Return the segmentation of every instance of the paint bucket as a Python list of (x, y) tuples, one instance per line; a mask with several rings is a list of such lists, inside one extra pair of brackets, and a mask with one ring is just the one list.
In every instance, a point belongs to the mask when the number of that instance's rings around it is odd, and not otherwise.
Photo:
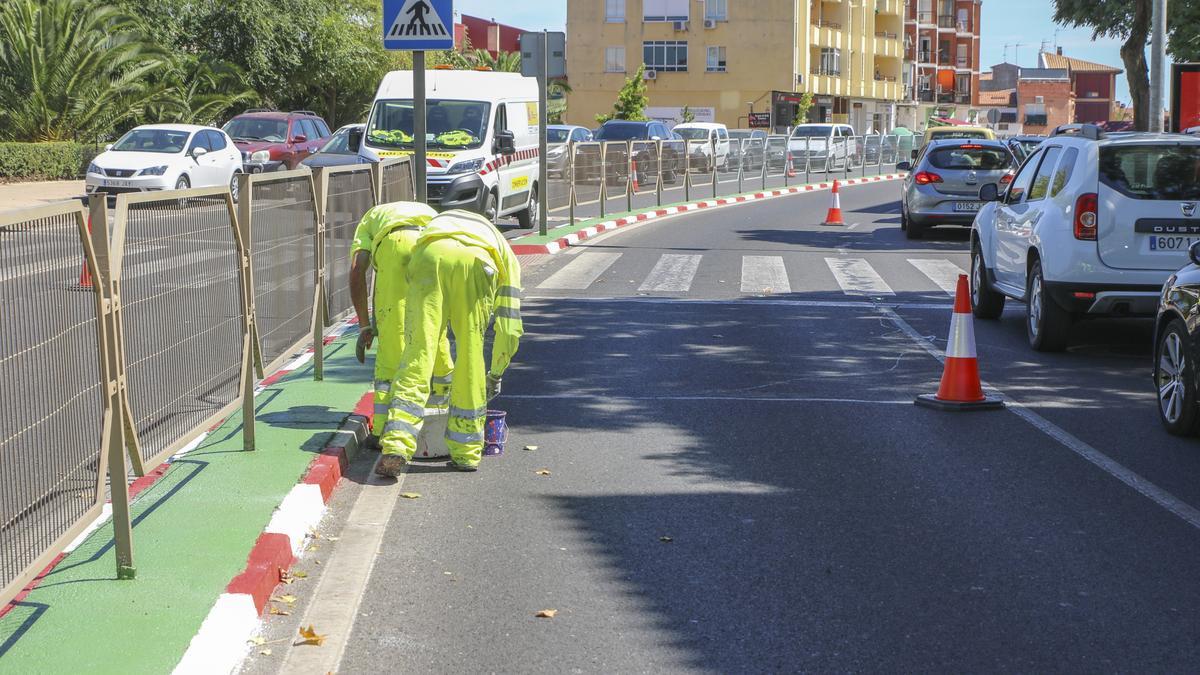
[(450, 457), (450, 453), (444, 438), (447, 428), (449, 413), (447, 408), (426, 408), (422, 427), (417, 439), (417, 447), (414, 457), (420, 459), (438, 459)]
[(506, 420), (507, 412), (490, 410), (487, 413), (484, 434), (485, 443), (483, 456), (497, 456), (502, 455), (508, 435), (508, 429)]

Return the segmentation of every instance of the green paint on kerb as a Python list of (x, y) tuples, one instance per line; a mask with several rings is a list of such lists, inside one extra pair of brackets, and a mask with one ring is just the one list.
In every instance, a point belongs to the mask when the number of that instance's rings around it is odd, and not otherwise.
[(196, 449), (172, 465), (159, 481), (139, 495), (133, 506), (136, 580), (117, 581), (111, 524), (99, 529), (66, 559), (14, 610), (0, 620), (0, 673), (169, 673), (175, 666), (211, 608), (230, 580), (244, 569), (250, 549), (280, 503), (366, 391), (372, 377), (371, 364), (361, 365), (354, 359), (353, 334), (327, 347), (324, 382), (313, 382), (311, 364), (258, 395), (257, 451), (241, 451), (241, 415), (229, 420)]

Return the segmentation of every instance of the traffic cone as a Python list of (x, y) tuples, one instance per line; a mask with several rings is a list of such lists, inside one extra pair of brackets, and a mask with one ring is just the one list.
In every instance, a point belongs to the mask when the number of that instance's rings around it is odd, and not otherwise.
[[(79, 288), (91, 288), (93, 285), (91, 274), (85, 254), (82, 264), (78, 284)], [(88, 231), (91, 232), (91, 220), (89, 215), (88, 222)]]
[(631, 178), (632, 184), (632, 189), (635, 193), (640, 191), (637, 163), (636, 160), (632, 160)]
[(794, 178), (798, 176), (795, 170), (792, 156), (789, 151), (787, 154), (786, 168), (786, 172), (787, 178)]
[(845, 226), (840, 207), (840, 201), (839, 182), (834, 180), (832, 188), (832, 196), (831, 205), (827, 212), (827, 216), (823, 225), (828, 226)]
[(1005, 403), (1001, 399), (986, 396), (983, 391), (979, 371), (967, 276), (960, 274), (958, 282), (943, 375), (937, 395), (921, 395), (914, 401), (917, 405), (943, 411), (960, 412), (1003, 408)]

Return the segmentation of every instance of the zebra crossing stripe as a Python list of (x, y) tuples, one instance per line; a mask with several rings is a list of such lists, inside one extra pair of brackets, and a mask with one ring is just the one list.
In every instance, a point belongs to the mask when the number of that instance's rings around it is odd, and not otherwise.
[(790, 284), (784, 263), (783, 258), (779, 256), (743, 256), (741, 292), (756, 294), (766, 293), (779, 294), (791, 293)]
[(660, 257), (658, 262), (638, 290), (642, 292), (684, 292), (689, 291), (703, 255), (664, 254)]
[(865, 259), (843, 258), (826, 258), (825, 261), (845, 295), (862, 296), (896, 295), (892, 289)]
[(950, 296), (955, 296), (959, 276), (965, 273), (961, 268), (948, 260), (942, 259), (935, 260), (927, 259), (908, 259), (908, 262), (928, 277), (940, 288)]
[(585, 290), (601, 276), (623, 254), (619, 253), (597, 252), (587, 252), (579, 255), (573, 260), (540, 284), (537, 288), (546, 289), (575, 290)]

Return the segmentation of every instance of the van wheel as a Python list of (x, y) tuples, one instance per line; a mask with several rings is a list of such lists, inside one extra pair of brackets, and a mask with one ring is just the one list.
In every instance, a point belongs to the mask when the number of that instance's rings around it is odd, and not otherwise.
[(1046, 289), (1041, 264), (1037, 260), (1030, 271), (1027, 284), (1027, 332), (1030, 345), (1034, 350), (1042, 352), (1055, 352), (1064, 350), (1067, 346), (1068, 334), (1072, 321), (1070, 314), (1055, 302)]
[(489, 191), (487, 195), (483, 212), (484, 217), (494, 224), (497, 222), (498, 214), (498, 208), (496, 192), (494, 191)]
[(539, 207), (538, 184), (533, 183), (527, 208), (517, 213), (516, 216), (520, 227), (526, 229), (532, 229), (537, 223), (537, 212)]
[(992, 288), (988, 280), (983, 254), (980, 246), (976, 243), (972, 248), (971, 271), (971, 302), (975, 318), (994, 320), (1001, 316), (1007, 297)]

